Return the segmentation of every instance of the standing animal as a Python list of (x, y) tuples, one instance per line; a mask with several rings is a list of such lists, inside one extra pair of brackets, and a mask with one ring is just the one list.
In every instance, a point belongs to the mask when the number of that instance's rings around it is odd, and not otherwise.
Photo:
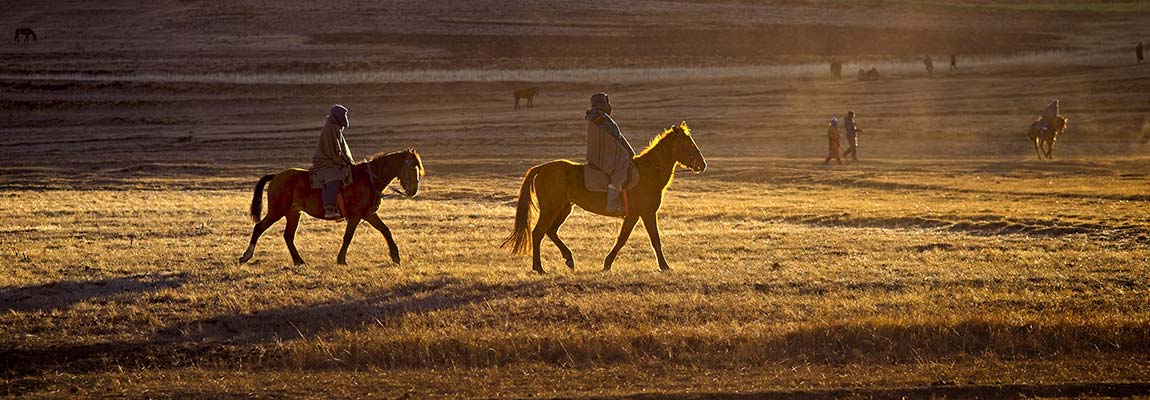
[[(343, 215), (347, 220), (342, 246), (337, 257), (337, 264), (346, 264), (346, 254), (357, 226), (363, 219), (382, 233), (388, 245), (391, 259), (395, 264), (400, 264), (400, 254), (389, 229), (376, 213), (379, 207), (381, 193), (394, 179), (398, 178), (406, 196), (413, 197), (418, 194), (420, 181), (424, 171), (420, 156), (413, 148), (402, 151), (375, 155), (368, 161), (352, 166), (353, 183), (343, 187), (340, 192), (345, 208)], [(308, 170), (293, 168), (282, 172), (263, 176), (255, 186), (250, 212), (254, 226), (249, 246), (239, 260), (241, 264), (251, 259), (258, 239), (269, 227), (282, 218), (287, 217), (287, 225), (283, 235), (294, 264), (298, 265), (305, 264), (294, 244), (294, 236), (299, 223), (301, 211), (313, 217), (323, 219), (324, 215), (320, 189), (312, 189)], [(268, 213), (261, 221), (260, 216), (264, 186), (270, 182), (268, 189)]]
[(518, 110), (520, 107), (519, 99), (526, 99), (526, 106), (532, 109), (533, 105), (533, 98), (537, 95), (539, 91), (539, 87), (532, 87), (528, 88), (514, 91), (515, 104), (514, 109)]
[(1052, 119), (1048, 129), (1043, 130), (1041, 118), (1036, 118), (1028, 131), (1028, 137), (1034, 143), (1035, 149), (1039, 159), (1053, 159), (1053, 148), (1058, 136), (1065, 131), (1068, 126), (1068, 118), (1058, 115)]
[[(572, 252), (558, 236), (558, 231), (570, 214), (574, 204), (592, 213), (609, 216), (605, 196), (600, 192), (589, 191), (585, 186), (584, 165), (567, 160), (556, 160), (532, 167), (526, 172), (519, 195), (513, 231), (502, 244), (516, 254), (525, 254), (529, 247), (532, 253), (532, 267), (535, 272), (545, 273), (541, 263), (540, 246), (544, 236), (549, 237), (559, 249), (569, 269), (575, 268)], [(618, 253), (626, 242), (636, 223), (642, 219), (662, 271), (671, 270), (663, 254), (659, 235), (657, 214), (665, 192), (672, 181), (677, 166), (682, 165), (697, 173), (705, 171), (707, 164), (685, 122), (672, 126), (656, 137), (646, 149), (633, 159), (640, 177), (636, 186), (627, 192), (628, 205), (615, 245), (604, 260), (603, 271), (609, 270)], [(538, 215), (532, 227), (533, 211), (538, 208)]]
[(24, 28), (19, 28), (15, 30), (14, 41), (19, 42), (22, 36), (26, 43), (30, 39), (34, 41), (39, 41), (35, 33), (31, 28), (26, 27)]

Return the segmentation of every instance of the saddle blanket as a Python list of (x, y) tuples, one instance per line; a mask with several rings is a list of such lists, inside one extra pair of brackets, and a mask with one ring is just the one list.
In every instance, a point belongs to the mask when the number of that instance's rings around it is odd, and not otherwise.
[[(605, 172), (588, 164), (583, 164), (585, 186), (588, 191), (597, 192), (606, 192), (610, 183), (610, 176)], [(638, 184), (640, 177), (637, 168), (631, 167), (628, 176), (625, 181), (623, 189), (624, 191), (632, 189)]]

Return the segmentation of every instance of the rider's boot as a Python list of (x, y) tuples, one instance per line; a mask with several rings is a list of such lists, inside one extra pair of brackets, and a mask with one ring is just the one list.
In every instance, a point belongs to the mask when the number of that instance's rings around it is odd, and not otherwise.
[(609, 185), (607, 193), (607, 213), (616, 216), (623, 216), (625, 212), (620, 201), (620, 190), (613, 185)]
[(340, 219), (342, 216), (337, 205), (337, 200), (340, 189), (342, 185), (341, 181), (336, 180), (334, 181), (326, 182), (322, 188), (321, 197), (323, 204), (325, 219)]

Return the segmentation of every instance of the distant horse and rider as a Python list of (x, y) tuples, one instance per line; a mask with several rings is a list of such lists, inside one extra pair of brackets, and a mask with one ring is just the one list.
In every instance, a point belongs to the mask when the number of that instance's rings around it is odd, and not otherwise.
[(33, 41), (39, 41), (36, 34), (29, 26), (24, 28), (19, 28), (15, 30), (14, 39), (15, 42), (19, 42), (22, 37), (26, 43), (28, 41), (31, 39)]
[[(382, 233), (387, 243), (392, 262), (400, 264), (400, 255), (390, 230), (376, 213), (381, 203), (381, 194), (397, 177), (406, 196), (414, 197), (418, 194), (420, 181), (424, 171), (420, 156), (413, 148), (402, 151), (375, 154), (369, 161), (356, 164), (351, 168), (352, 183), (343, 187), (339, 194), (342, 205), (342, 218), (346, 218), (347, 224), (342, 245), (337, 257), (337, 264), (346, 264), (346, 254), (356, 229), (361, 221), (366, 221)], [(252, 258), (257, 241), (268, 228), (282, 218), (287, 218), (287, 224), (283, 235), (294, 265), (305, 264), (294, 245), (294, 237), (299, 223), (301, 211), (315, 218), (334, 220), (325, 216), (320, 189), (311, 188), (309, 170), (294, 168), (275, 174), (264, 175), (256, 184), (250, 209), (251, 219), (255, 222), (249, 246), (238, 262), (243, 263)], [(260, 219), (262, 200), (265, 185), (268, 185), (268, 214)]]
[[(585, 184), (585, 165), (567, 160), (556, 160), (532, 167), (526, 172), (519, 195), (513, 231), (503, 244), (517, 254), (525, 254), (529, 248), (532, 253), (533, 271), (544, 273), (541, 261), (540, 248), (542, 240), (546, 235), (557, 246), (569, 268), (574, 269), (573, 253), (558, 236), (558, 231), (570, 214), (574, 204), (597, 215), (617, 216), (608, 210), (607, 200), (602, 193), (589, 191)], [(603, 270), (608, 271), (639, 219), (643, 221), (657, 258), (660, 270), (666, 271), (670, 269), (662, 251), (658, 227), (657, 212), (662, 204), (663, 196), (672, 181), (677, 166), (682, 165), (695, 172), (705, 171), (707, 164), (687, 126), (685, 122), (668, 128), (653, 140), (646, 150), (633, 158), (639, 177), (636, 185), (625, 193), (628, 205), (615, 245), (604, 260)], [(534, 219), (532, 211), (538, 208), (538, 216)]]
[(1042, 123), (1041, 119), (1035, 119), (1028, 130), (1028, 137), (1033, 144), (1039, 159), (1053, 159), (1053, 148), (1058, 136), (1065, 131), (1068, 126), (1068, 118), (1060, 115), (1054, 118), (1046, 129), (1041, 128)]
[(1063, 116), (1059, 112), (1059, 101), (1056, 99), (1050, 102), (1041, 116), (1037, 117), (1032, 123), (1028, 131), (1028, 137), (1034, 146), (1039, 159), (1053, 159), (1053, 148), (1058, 136), (1064, 132), (1068, 126), (1068, 118)]
[(517, 110), (520, 108), (520, 99), (526, 99), (526, 107), (531, 108), (533, 107), (533, 100), (537, 95), (539, 91), (539, 87), (531, 87), (529, 88), (517, 90), (513, 93), (515, 101), (514, 109)]

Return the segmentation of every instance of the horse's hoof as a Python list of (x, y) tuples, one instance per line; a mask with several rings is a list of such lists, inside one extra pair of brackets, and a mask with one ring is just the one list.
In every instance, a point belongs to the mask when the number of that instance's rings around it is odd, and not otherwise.
[(541, 267), (535, 268), (533, 266), (533, 271), (540, 275), (545, 275), (546, 273)]
[(401, 260), (399, 256), (397, 255), (393, 255), (391, 258), (392, 262), (396, 265), (401, 265)]
[(672, 271), (672, 269), (668, 266), (664, 267), (660, 267), (660, 272), (664, 273), (668, 273)]
[(566, 265), (570, 270), (574, 270), (575, 268), (575, 264), (573, 260), (574, 259), (566, 259)]
[(297, 261), (293, 261), (293, 265), (299, 267), (297, 266), (302, 266), (306, 264), (303, 260), (295, 260)]
[(250, 260), (252, 257), (252, 255), (246, 254), (245, 254), (239, 258), (238, 262), (239, 264), (243, 264)]

